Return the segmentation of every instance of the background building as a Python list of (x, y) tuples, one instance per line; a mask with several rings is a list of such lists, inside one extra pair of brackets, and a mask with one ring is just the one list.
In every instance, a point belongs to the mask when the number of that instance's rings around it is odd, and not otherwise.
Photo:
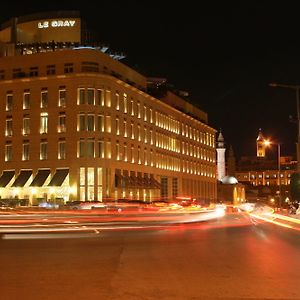
[(0, 37), (1, 46), (0, 71), (0, 110), (2, 114), (0, 121), (0, 187), (1, 197), (7, 199), (24, 199), (31, 204), (36, 204), (40, 201), (49, 200), (65, 202), (73, 199), (102, 201), (123, 198), (148, 200), (161, 199), (173, 199), (179, 196), (187, 196), (203, 201), (212, 201), (216, 199), (215, 130), (208, 125), (207, 114), (189, 103), (183, 96), (167, 90), (163, 93), (157, 93), (158, 85), (119, 61), (124, 56), (110, 52), (107, 47), (96, 44), (84, 44), (82, 38), (82, 22), (77, 12), (57, 12), (15, 18), (1, 26)]
[(237, 167), (236, 178), (247, 186), (247, 199), (255, 201), (258, 200), (266, 200), (275, 199), (279, 204), (279, 198), (283, 204), (290, 196), (290, 188), (291, 176), (296, 170), (297, 162), (290, 156), (282, 156), (278, 151), (279, 149), (276, 144), (273, 147), (277, 154), (275, 159), (266, 153), (271, 150), (264, 141), (266, 140), (260, 128), (256, 142), (256, 147), (257, 151), (256, 156), (247, 156), (241, 157)]
[(228, 163), (226, 167), (226, 160), (225, 156), (226, 148), (223, 135), (220, 130), (217, 140), (217, 145), (216, 149), (217, 153), (217, 173), (218, 183), (217, 187), (218, 201), (230, 205), (237, 206), (241, 204), (246, 201), (245, 196), (245, 189), (244, 185), (238, 182), (234, 175), (235, 170), (234, 163), (235, 163), (232, 148), (229, 149)]

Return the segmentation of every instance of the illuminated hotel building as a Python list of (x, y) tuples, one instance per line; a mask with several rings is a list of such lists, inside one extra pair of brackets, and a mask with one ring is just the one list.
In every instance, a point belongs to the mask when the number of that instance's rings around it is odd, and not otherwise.
[(215, 130), (208, 125), (207, 114), (171, 92), (166, 93), (164, 97), (159, 99), (148, 92), (147, 78), (119, 61), (122, 55), (110, 53), (107, 47), (101, 46), (82, 47), (81, 22), (79, 15), (73, 12), (60, 12), (49, 15), (43, 14), (22, 17), (2, 25), (0, 32), (0, 110), (2, 114), (0, 121), (0, 194), (2, 199), (28, 199), (29, 203), (35, 205), (41, 199), (66, 201), (71, 200), (103, 200), (124, 198), (150, 200), (159, 198), (170, 199), (187, 196), (202, 200), (209, 201), (216, 199), (216, 191)]

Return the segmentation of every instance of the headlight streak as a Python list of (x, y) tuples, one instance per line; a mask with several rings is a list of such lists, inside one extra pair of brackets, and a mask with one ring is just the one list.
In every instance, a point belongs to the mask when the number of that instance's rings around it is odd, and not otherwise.
[[(254, 218), (258, 219), (280, 226), (291, 229), (295, 230), (300, 231), (300, 227), (292, 225), (295, 224), (300, 224), (300, 220), (286, 216), (280, 214), (265, 212), (267, 213), (262, 213), (261, 215), (253, 213), (249, 213), (250, 216)], [(281, 220), (285, 221), (290, 223), (291, 224), (280, 222)], [(275, 219), (279, 219), (279, 221), (277, 220)]]
[[(183, 210), (181, 209), (178, 211), (171, 211), (142, 214), (137, 213), (117, 214), (102, 215), (98, 214), (88, 215), (77, 215), (73, 212), (71, 216), (68, 212), (65, 216), (61, 211), (59, 217), (55, 214), (48, 214), (46, 219), (44, 215), (38, 214), (30, 216), (24, 215), (26, 221), (24, 224), (21, 216), (17, 215), (15, 220), (11, 214), (9, 218), (0, 216), (0, 234), (2, 239), (14, 239), (27, 238), (34, 239), (34, 235), (38, 238), (56, 238), (58, 234), (61, 237), (75, 237), (78, 233), (80, 237), (87, 236), (96, 236), (105, 230), (135, 230), (142, 229), (169, 228), (170, 225), (183, 224), (199, 222), (223, 217), (226, 214), (224, 209), (196, 211)], [(76, 221), (71, 219), (76, 217)]]

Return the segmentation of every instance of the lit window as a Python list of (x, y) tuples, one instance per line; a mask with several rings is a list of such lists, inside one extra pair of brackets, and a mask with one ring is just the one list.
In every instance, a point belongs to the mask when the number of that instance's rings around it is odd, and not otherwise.
[(111, 91), (110, 90), (106, 90), (106, 105), (107, 107), (111, 107)]
[(6, 111), (8, 111), (12, 110), (13, 106), (13, 95), (11, 94), (7, 94), (6, 97)]
[(130, 107), (131, 105), (131, 115), (134, 116), (134, 102), (132, 98), (131, 103)]
[(124, 143), (124, 161), (127, 162), (128, 160), (128, 156), (127, 145), (128, 144)]
[(13, 132), (13, 122), (12, 118), (8, 118), (7, 120), (6, 118), (6, 122), (5, 135), (8, 136), (12, 136)]
[(30, 107), (30, 93), (28, 92), (24, 92), (23, 97), (23, 109), (29, 109)]
[(77, 124), (78, 131), (85, 131), (86, 129), (85, 120), (85, 116), (82, 112), (78, 117), (78, 126)]
[(130, 130), (131, 139), (134, 139), (135, 138), (134, 131), (134, 123), (132, 122), (131, 121)]
[(140, 118), (141, 118), (141, 106), (139, 102), (137, 104), (137, 117)]
[(5, 161), (11, 161), (12, 159), (12, 145), (13, 144), (9, 143), (5, 145)]
[(60, 89), (59, 91), (58, 106), (61, 107), (66, 107), (66, 90), (64, 89)]
[(78, 143), (78, 149), (77, 154), (78, 152), (78, 157), (81, 158), (85, 156), (85, 143), (84, 139), (80, 139), (80, 141)]
[(115, 95), (116, 103), (116, 110), (119, 110), (120, 108), (120, 97), (118, 92), (117, 91)]
[(95, 130), (94, 119), (94, 115), (88, 115), (87, 118), (87, 130), (89, 131), (93, 131)]
[(90, 138), (87, 142), (87, 157), (92, 158), (94, 158), (94, 140), (90, 140)]
[(107, 159), (111, 159), (111, 143), (112, 142), (108, 141), (106, 143), (106, 157)]
[(124, 137), (127, 137), (128, 136), (127, 131), (127, 122), (124, 118)]
[(125, 92), (123, 96), (124, 106), (124, 113), (127, 113), (127, 95)]
[(130, 152), (131, 159), (131, 163), (134, 163), (135, 162), (134, 155), (134, 145), (131, 145), (131, 154)]
[(95, 101), (95, 90), (93, 89), (88, 89), (87, 92), (87, 103), (90, 105), (94, 105)]
[(117, 140), (116, 147), (116, 160), (120, 160), (120, 146), (118, 141)]
[(98, 125), (98, 131), (104, 132), (104, 116), (102, 115), (98, 115), (98, 123), (97, 121)]
[(48, 91), (46, 90), (42, 91), (41, 92), (41, 96), (40, 107), (43, 108), (47, 108), (48, 104)]
[(111, 116), (106, 116), (106, 132), (110, 133), (111, 131)]
[(97, 105), (104, 106), (104, 96), (103, 91), (102, 89), (98, 89), (97, 92)]
[(46, 160), (48, 157), (48, 145), (47, 141), (42, 141), (40, 144), (40, 159), (42, 160)]
[(77, 102), (79, 105), (84, 104), (85, 104), (85, 90), (83, 88), (79, 88), (78, 91), (78, 98)]
[(44, 112), (42, 114), (41, 112), (40, 119), (40, 133), (43, 134), (47, 133), (48, 131), (48, 113)]
[(61, 133), (66, 132), (66, 115), (64, 114), (60, 115), (59, 114), (58, 121), (58, 132)]
[(98, 141), (98, 156), (99, 158), (103, 158), (105, 157), (104, 148), (104, 141)]
[(120, 133), (120, 124), (119, 119), (120, 118), (116, 117), (116, 135), (119, 135)]
[(147, 122), (147, 108), (148, 107), (144, 106), (144, 121)]
[(24, 141), (22, 147), (22, 160), (24, 161), (28, 161), (29, 159), (29, 141), (24, 142), (26, 141)]
[(58, 159), (65, 159), (66, 157), (66, 142), (64, 141), (59, 141), (58, 144)]
[(22, 131), (23, 135), (27, 135), (30, 134), (30, 118), (26, 116), (24, 117), (23, 118), (23, 127)]

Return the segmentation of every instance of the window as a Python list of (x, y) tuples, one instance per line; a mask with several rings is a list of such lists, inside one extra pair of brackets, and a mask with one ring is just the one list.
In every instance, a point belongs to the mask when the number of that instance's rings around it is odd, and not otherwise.
[(11, 117), (10, 117), (6, 119), (6, 125), (5, 136), (12, 136), (13, 132), (13, 121)]
[(87, 157), (92, 158), (94, 157), (94, 140), (88, 139), (87, 144)]
[(77, 125), (78, 131), (85, 131), (86, 128), (85, 123), (85, 116), (82, 112), (78, 117), (78, 127)]
[(23, 119), (23, 127), (22, 131), (23, 135), (27, 135), (30, 134), (30, 120), (29, 116), (24, 116)]
[(127, 145), (128, 144), (124, 143), (124, 156), (123, 154), (124, 158), (124, 161), (127, 162), (128, 160), (128, 156)]
[(12, 159), (12, 146), (11, 142), (10, 142), (6, 144), (5, 147), (5, 161), (11, 161)]
[(144, 106), (144, 121), (147, 122), (147, 108), (148, 107)]
[(78, 91), (78, 98), (77, 103), (80, 105), (85, 104), (85, 90), (83, 88), (79, 88)]
[(29, 141), (23, 141), (22, 150), (22, 160), (24, 161), (28, 161), (29, 159)]
[(141, 106), (139, 102), (137, 104), (137, 117), (140, 118), (141, 118), (141, 107), (139, 106)]
[(118, 92), (117, 91), (115, 95), (116, 103), (116, 110), (119, 110), (120, 108), (120, 97)]
[(95, 130), (94, 119), (95, 118), (94, 115), (90, 115), (92, 114), (88, 115), (87, 120), (87, 130), (89, 131), (93, 131)]
[(67, 63), (65, 64), (64, 65), (64, 73), (73, 73), (73, 63)]
[(104, 105), (104, 94), (102, 89), (98, 89), (97, 92), (97, 105), (105, 106)]
[(95, 90), (93, 89), (88, 89), (87, 92), (87, 103), (90, 105), (94, 105), (95, 101)]
[(42, 92), (41, 90), (41, 96), (40, 107), (43, 108), (47, 108), (48, 104), (48, 92), (47, 90), (43, 90)]
[(106, 127), (106, 132), (110, 133), (111, 131), (111, 116), (106, 116), (106, 125), (105, 123)]
[(134, 102), (132, 98), (130, 104), (131, 115), (134, 116)]
[(80, 139), (79, 143), (78, 144), (78, 157), (82, 158), (83, 156), (84, 158), (85, 152), (85, 143), (84, 139)]
[(138, 126), (138, 141), (141, 141), (141, 127), (139, 123)]
[(13, 106), (13, 95), (11, 93), (7, 93), (6, 98), (6, 111), (8, 111), (12, 110)]
[(99, 158), (103, 158), (105, 157), (104, 152), (104, 141), (100, 140), (99, 142), (98, 140), (98, 156)]
[(107, 107), (111, 107), (111, 91), (110, 90), (106, 90), (106, 105)]
[(116, 143), (116, 160), (120, 160), (120, 145), (118, 140)]
[(116, 135), (119, 135), (120, 133), (120, 122), (118, 117), (116, 117)]
[(30, 93), (28, 92), (24, 92), (23, 97), (23, 109), (29, 109), (30, 107)]
[(123, 96), (124, 106), (124, 113), (127, 113), (127, 95), (125, 92)]
[(41, 141), (40, 146), (40, 160), (46, 160), (48, 157), (48, 145), (47, 141)]
[(38, 67), (30, 67), (29, 73), (29, 77), (34, 77), (38, 76)]
[(56, 65), (47, 65), (46, 68), (46, 74), (49, 75), (54, 75), (56, 73), (55, 66)]
[(135, 138), (134, 131), (134, 123), (132, 122), (131, 121), (130, 130), (131, 139), (134, 139)]
[(66, 157), (66, 144), (65, 140), (60, 140), (58, 143), (58, 159), (65, 159)]
[(112, 142), (108, 141), (106, 143), (106, 158), (111, 159), (111, 143)]
[(48, 113), (43, 112), (42, 114), (41, 112), (40, 119), (40, 133), (43, 134), (48, 133)]
[(149, 109), (150, 115), (150, 123), (153, 123), (153, 112), (152, 108)]
[(124, 124), (123, 122), (124, 128), (124, 137), (127, 137), (128, 136), (127, 131), (127, 122), (125, 118), (124, 120)]
[(63, 112), (63, 114), (59, 115), (58, 120), (58, 132), (61, 133), (66, 132), (66, 116)]
[(62, 89), (59, 89), (58, 102), (58, 106), (61, 107), (66, 107), (66, 90), (64, 88), (60, 88)]
[(134, 145), (131, 145), (131, 154), (130, 152), (131, 159), (131, 163), (134, 163), (135, 162), (134, 155)]
[(104, 116), (102, 115), (98, 115), (98, 131), (103, 132), (104, 132)]

